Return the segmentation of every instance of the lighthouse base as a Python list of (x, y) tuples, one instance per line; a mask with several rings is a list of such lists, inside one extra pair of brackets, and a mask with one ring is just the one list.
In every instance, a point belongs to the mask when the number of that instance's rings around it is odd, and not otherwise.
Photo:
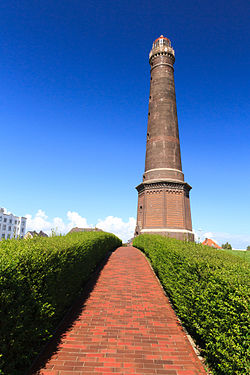
[(139, 228), (136, 228), (137, 235), (142, 234), (156, 234), (171, 238), (175, 238), (179, 240), (193, 241), (194, 241), (194, 233), (191, 231), (184, 230), (168, 229), (161, 229), (163, 228), (155, 229), (144, 229), (140, 230)]
[(191, 214), (190, 210), (189, 193), (191, 186), (184, 182), (174, 181), (151, 181), (149, 182), (144, 182), (137, 186), (138, 196), (138, 200), (137, 223), (135, 232), (135, 236), (145, 233), (153, 234), (157, 234), (182, 240), (194, 241), (194, 234), (192, 231)]

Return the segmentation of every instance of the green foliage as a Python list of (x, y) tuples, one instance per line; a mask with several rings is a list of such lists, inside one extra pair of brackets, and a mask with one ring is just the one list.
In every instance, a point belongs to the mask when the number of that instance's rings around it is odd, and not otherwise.
[(250, 245), (248, 246), (247, 246), (246, 250), (249, 251), (250, 251)]
[(221, 249), (227, 249), (232, 250), (232, 248), (231, 243), (230, 245), (227, 241), (224, 245), (223, 243), (221, 247), (223, 248)]
[(82, 287), (96, 266), (104, 257), (110, 251), (121, 245), (121, 241), (116, 236), (103, 232), (88, 232), (86, 233), (74, 233), (62, 236), (47, 238), (36, 237), (32, 239), (22, 240), (11, 240), (1, 241), (0, 246), (0, 344), (1, 351), (0, 356), (0, 374), (13, 375), (23, 374), (46, 341), (52, 336), (55, 328), (80, 291)]
[(250, 252), (246, 251), (236, 250), (223, 250), (224, 254), (226, 252), (227, 254), (231, 254), (232, 255), (237, 256), (245, 260), (246, 261), (250, 262)]
[(202, 349), (202, 353), (215, 374), (222, 375), (239, 375), (248, 374), (249, 335), (249, 282), (250, 278), (249, 263), (243, 259), (224, 250), (220, 250), (198, 244), (171, 239), (156, 235), (141, 235), (135, 238), (133, 245), (145, 252), (149, 259), (164, 288), (171, 299), (180, 318)]

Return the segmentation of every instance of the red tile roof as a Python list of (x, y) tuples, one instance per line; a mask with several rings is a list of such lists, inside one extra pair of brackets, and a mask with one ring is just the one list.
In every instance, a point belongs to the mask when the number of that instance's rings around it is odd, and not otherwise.
[(221, 249), (221, 247), (215, 242), (211, 239), (206, 238), (202, 243), (202, 245), (205, 245), (216, 248)]

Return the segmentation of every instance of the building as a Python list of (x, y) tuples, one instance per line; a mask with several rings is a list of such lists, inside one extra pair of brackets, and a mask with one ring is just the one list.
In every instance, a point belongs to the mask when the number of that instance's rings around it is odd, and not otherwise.
[(3, 208), (0, 208), (0, 239), (22, 238), (24, 237), (26, 230), (26, 220), (28, 220), (24, 217), (19, 217), (12, 214), (11, 213), (7, 214)]
[(75, 227), (71, 229), (69, 233), (76, 232), (89, 232), (98, 231), (102, 231), (101, 229), (94, 227), (96, 228), (83, 228)]
[(205, 239), (202, 243), (202, 245), (204, 245), (219, 249), (222, 249), (218, 244), (211, 239), (205, 238)]
[(37, 237), (48, 237), (48, 235), (42, 231), (39, 232), (39, 233), (35, 231), (28, 231), (25, 235), (24, 237), (25, 239)]
[(184, 175), (182, 170), (179, 135), (176, 104), (174, 76), (174, 72), (175, 52), (171, 45), (170, 40), (162, 36), (154, 41), (149, 57), (149, 61), (151, 68), (151, 74), (148, 119), (146, 150), (145, 169), (143, 176), (143, 182), (136, 187), (138, 194), (137, 225), (136, 224), (135, 235), (143, 233), (159, 234), (183, 240), (187, 240), (194, 241), (194, 234), (192, 228), (189, 194), (191, 186), (184, 181)]

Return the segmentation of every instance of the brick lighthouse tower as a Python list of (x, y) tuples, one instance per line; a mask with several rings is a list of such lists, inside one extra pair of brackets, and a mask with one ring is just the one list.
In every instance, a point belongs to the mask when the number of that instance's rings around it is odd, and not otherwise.
[(170, 40), (162, 36), (155, 40), (149, 55), (149, 61), (151, 68), (151, 74), (149, 104), (147, 138), (146, 150), (145, 171), (143, 175), (143, 182), (136, 187), (138, 194), (138, 200), (137, 223), (135, 231), (135, 235), (144, 233), (159, 234), (183, 240), (194, 241), (194, 235), (192, 231), (192, 226), (189, 197), (189, 193), (191, 186), (184, 182), (184, 175), (182, 169), (178, 125), (175, 94), (174, 73), (175, 52), (171, 45)]

